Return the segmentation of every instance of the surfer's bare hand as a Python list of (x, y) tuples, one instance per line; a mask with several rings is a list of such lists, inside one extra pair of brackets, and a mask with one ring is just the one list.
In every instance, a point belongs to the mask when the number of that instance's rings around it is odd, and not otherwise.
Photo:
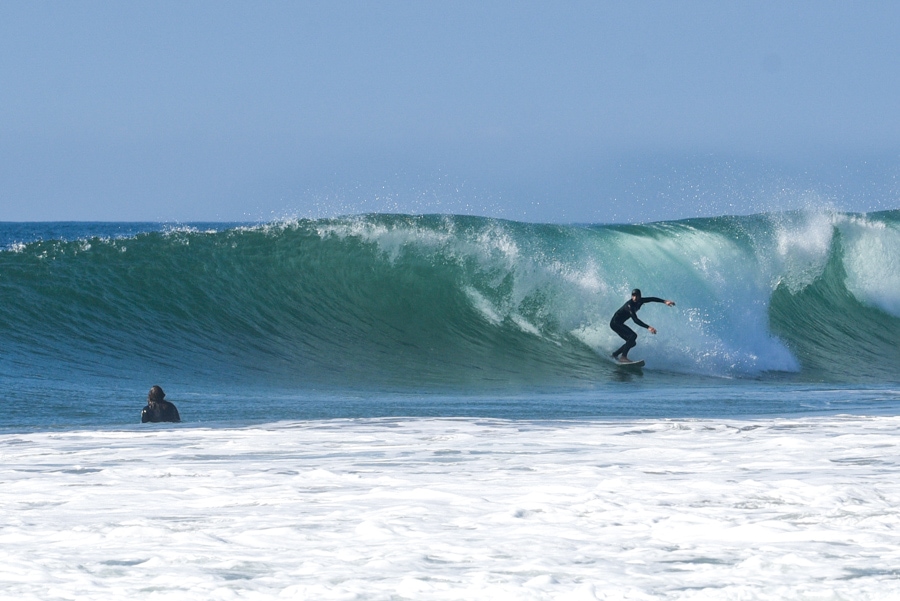
[(675, 302), (670, 300), (666, 300), (665, 303), (668, 306), (675, 306)]
[(650, 326), (652, 327), (648, 327), (649, 332), (652, 334), (656, 334), (657, 332), (657, 331), (654, 327)]

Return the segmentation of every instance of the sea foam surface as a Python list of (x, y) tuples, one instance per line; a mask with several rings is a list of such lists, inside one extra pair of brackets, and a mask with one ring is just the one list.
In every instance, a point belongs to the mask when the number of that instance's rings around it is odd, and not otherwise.
[(0, 592), (4, 598), (29, 599), (745, 599), (887, 599), (900, 597), (900, 418), (831, 416), (756, 420), (662, 420), (539, 422), (471, 419), (366, 419), (281, 422), (260, 427), (226, 428), (157, 427), (119, 430), (20, 433), (0, 435)]

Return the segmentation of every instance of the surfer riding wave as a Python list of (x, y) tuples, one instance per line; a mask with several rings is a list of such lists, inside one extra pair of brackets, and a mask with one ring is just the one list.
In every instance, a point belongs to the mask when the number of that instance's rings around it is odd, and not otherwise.
[(668, 306), (674, 306), (676, 302), (655, 297), (642, 297), (641, 290), (636, 288), (632, 292), (631, 298), (615, 313), (610, 322), (610, 328), (625, 340), (624, 344), (611, 355), (620, 362), (629, 362), (628, 353), (636, 344), (637, 333), (625, 324), (628, 319), (632, 319), (634, 323), (649, 330), (651, 334), (656, 334), (656, 329), (640, 320), (637, 316), (637, 312), (643, 304), (650, 302), (664, 303)]

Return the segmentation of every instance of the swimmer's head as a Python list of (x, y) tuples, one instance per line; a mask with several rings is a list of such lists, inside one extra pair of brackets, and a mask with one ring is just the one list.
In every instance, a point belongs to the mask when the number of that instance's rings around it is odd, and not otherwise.
[(155, 402), (162, 401), (166, 395), (163, 390), (159, 385), (154, 385), (150, 390), (148, 394), (148, 402)]
[(634, 288), (631, 293), (632, 297), (639, 299), (641, 298), (642, 294), (641, 295), (641, 290), (637, 288)]

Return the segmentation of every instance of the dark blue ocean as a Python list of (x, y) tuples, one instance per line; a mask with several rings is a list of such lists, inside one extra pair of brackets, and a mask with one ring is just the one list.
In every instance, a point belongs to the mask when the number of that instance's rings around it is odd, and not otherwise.
[[(900, 210), (866, 214), (812, 211), (628, 225), (534, 224), (467, 216), (372, 215), (256, 224), (62, 223), (1, 223), (0, 236), (0, 430), (112, 429), (137, 423), (149, 387), (158, 383), (179, 409), (185, 425), (236, 426), (277, 421), (361, 417), (473, 417), (538, 420), (795, 416), (807, 414), (896, 415), (900, 406)], [(642, 328), (632, 357), (647, 360), (643, 370), (622, 370), (608, 356), (621, 343), (607, 323), (635, 286), (678, 305), (646, 304), (639, 317), (660, 331), (655, 337)]]

